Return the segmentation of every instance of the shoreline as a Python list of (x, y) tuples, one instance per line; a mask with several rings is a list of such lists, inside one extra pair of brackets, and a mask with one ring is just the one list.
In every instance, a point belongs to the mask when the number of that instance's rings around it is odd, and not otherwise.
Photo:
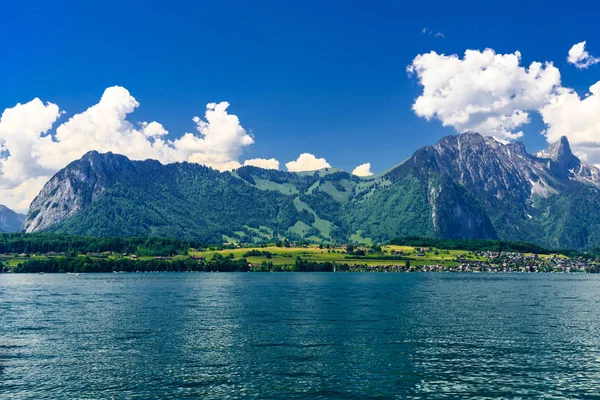
[(247, 271), (200, 271), (195, 270), (191, 271), (124, 271), (102, 272), (1, 272), (0, 276), (7, 275), (74, 275), (78, 276), (82, 274), (158, 274), (176, 273), (178, 274), (187, 273), (200, 273), (204, 274), (221, 273), (229, 274), (248, 273), (274, 273), (278, 274), (283, 273), (287, 274), (290, 273), (307, 273), (340, 274), (355, 273), (362, 274), (369, 273), (416, 274), (492, 274), (496, 275), (501, 274), (597, 274), (600, 272), (582, 271), (450, 271), (446, 270), (430, 271), (419, 270), (411, 271), (396, 270), (392, 271), (370, 270), (324, 271), (308, 271), (286, 270), (258, 271), (251, 270)]

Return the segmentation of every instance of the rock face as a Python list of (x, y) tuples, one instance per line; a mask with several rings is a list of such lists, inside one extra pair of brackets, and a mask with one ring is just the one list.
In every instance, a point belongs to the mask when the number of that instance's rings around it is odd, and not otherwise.
[(33, 201), (23, 226), (23, 230), (28, 233), (46, 229), (75, 215), (88, 206), (111, 184), (110, 175), (119, 175), (125, 173), (130, 160), (123, 156), (115, 156), (111, 154), (102, 155), (96, 152), (90, 152), (81, 159), (73, 162), (53, 176)]
[[(556, 227), (562, 237), (550, 236), (551, 226), (555, 226), (556, 222), (551, 214), (562, 205), (575, 201), (570, 208), (577, 219), (584, 210), (575, 209), (581, 201), (576, 199), (583, 191), (596, 198), (600, 184), (600, 171), (595, 167), (582, 164), (579, 159), (572, 154), (567, 138), (563, 137), (545, 150), (533, 155), (527, 153), (522, 143), (501, 144), (489, 137), (483, 137), (476, 133), (469, 132), (461, 135), (443, 138), (436, 146), (436, 161), (442, 171), (472, 194), (485, 209), (500, 238), (541, 242), (546, 245), (582, 248), (590, 244), (587, 240), (573, 242), (568, 236), (576, 232)], [(586, 224), (576, 224), (583, 228)], [(539, 236), (546, 236), (542, 241)], [(599, 243), (594, 239), (594, 244)]]
[(583, 248), (600, 245), (600, 170), (584, 164), (572, 154), (567, 138), (563, 138), (535, 155), (527, 153), (522, 143), (502, 144), (489, 137), (469, 132), (460, 135), (444, 137), (436, 145), (420, 148), (406, 161), (386, 173), (363, 179), (335, 169), (299, 174), (245, 167), (232, 172), (220, 173), (205, 167), (186, 163), (163, 165), (155, 161), (132, 161), (123, 156), (91, 152), (53, 176), (32, 204), (23, 228), (29, 233), (42, 230), (93, 235), (154, 235), (177, 236), (206, 241), (219, 242), (226, 239), (257, 241), (283, 236), (293, 239), (356, 241), (369, 239), (380, 241), (407, 235), (435, 236), (449, 238), (496, 238), (534, 242), (545, 246)]
[(0, 205), (0, 232), (17, 232), (21, 229), (25, 216), (17, 213), (3, 205)]

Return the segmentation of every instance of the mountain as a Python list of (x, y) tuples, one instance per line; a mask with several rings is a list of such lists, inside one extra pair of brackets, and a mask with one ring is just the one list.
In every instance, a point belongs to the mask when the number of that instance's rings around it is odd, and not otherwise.
[(17, 213), (3, 205), (0, 205), (0, 232), (18, 232), (22, 227), (25, 216)]
[(222, 173), (201, 165), (186, 163), (163, 165), (154, 160), (132, 161), (121, 155), (91, 152), (60, 171), (49, 181), (32, 204), (24, 224), (26, 232), (46, 231), (99, 236), (175, 236), (213, 243), (225, 241), (258, 242), (275, 238), (304, 239), (315, 241), (384, 241), (396, 237), (412, 235), (459, 239), (484, 238), (534, 242), (545, 246), (583, 249), (600, 245), (600, 169), (582, 163), (572, 154), (567, 138), (562, 138), (545, 150), (534, 155), (527, 153), (522, 143), (504, 144), (472, 132), (443, 138), (434, 146), (426, 146), (416, 151), (410, 158), (387, 172), (363, 179), (333, 168), (307, 173), (293, 173), (249, 167)]

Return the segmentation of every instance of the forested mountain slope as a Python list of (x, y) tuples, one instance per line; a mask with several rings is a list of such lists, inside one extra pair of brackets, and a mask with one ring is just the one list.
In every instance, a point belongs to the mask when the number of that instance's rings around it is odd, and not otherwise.
[(197, 164), (183, 163), (163, 165), (156, 161), (132, 161), (120, 155), (91, 152), (59, 172), (49, 181), (32, 204), (23, 229), (29, 233), (42, 230), (85, 235), (114, 236), (168, 236), (214, 243), (225, 241), (259, 242), (275, 238), (304, 239), (315, 241), (382, 241), (397, 237), (411, 235), (451, 238), (482, 238), (527, 241), (553, 247), (587, 248), (600, 244), (600, 170), (582, 163), (572, 154), (566, 137), (535, 155), (528, 154), (521, 143), (503, 145), (491, 138), (471, 132), (443, 138), (435, 145), (419, 149), (406, 161), (386, 173), (362, 179), (341, 170), (329, 169), (308, 173), (293, 173), (249, 167), (222, 173)]

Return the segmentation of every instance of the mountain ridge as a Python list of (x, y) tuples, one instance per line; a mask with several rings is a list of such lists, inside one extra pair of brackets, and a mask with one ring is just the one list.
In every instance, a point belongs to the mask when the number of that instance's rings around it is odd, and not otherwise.
[(600, 244), (600, 217), (590, 217), (590, 211), (600, 211), (600, 169), (583, 164), (571, 151), (566, 137), (535, 154), (529, 154), (521, 142), (503, 144), (474, 132), (443, 137), (436, 145), (422, 147), (406, 160), (381, 174), (363, 178), (332, 168), (316, 171), (296, 173), (247, 166), (230, 172), (219, 172), (208, 167), (189, 163), (162, 164), (155, 160), (133, 161), (124, 156), (110, 153), (89, 152), (60, 171), (48, 182), (33, 202), (24, 224), (25, 232), (48, 231), (106, 236), (157, 235), (200, 239), (209, 242), (234, 241), (264, 241), (278, 238), (305, 239), (316, 242), (337, 241), (378, 242), (401, 236), (425, 236), (462, 239), (501, 239), (527, 241), (551, 247), (569, 247), (583, 249)]
[(25, 215), (16, 212), (5, 206), (0, 204), (0, 232), (4, 233), (11, 232), (18, 232), (21, 228), (25, 219)]

